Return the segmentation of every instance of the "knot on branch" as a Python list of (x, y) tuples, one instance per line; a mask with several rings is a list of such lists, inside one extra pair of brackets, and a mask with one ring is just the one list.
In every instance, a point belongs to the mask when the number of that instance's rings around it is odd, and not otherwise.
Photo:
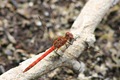
[(81, 37), (88, 45), (89, 47), (93, 46), (92, 47), (94, 46), (94, 42), (96, 41), (95, 35), (91, 33), (90, 34), (86, 33), (83, 33)]
[(64, 66), (66, 66), (73, 69), (75, 72), (80, 73), (85, 71), (86, 69), (86, 67), (84, 63), (82, 62), (77, 61), (76, 59), (71, 59), (73, 60), (66, 61), (64, 64)]

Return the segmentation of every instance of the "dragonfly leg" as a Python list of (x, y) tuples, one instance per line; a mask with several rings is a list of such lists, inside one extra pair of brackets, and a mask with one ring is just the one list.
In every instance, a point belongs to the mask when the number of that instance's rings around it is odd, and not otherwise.
[(56, 53), (54, 54), (58, 54), (56, 55), (61, 56), (57, 53), (58, 49), (57, 49), (53, 51)]
[(56, 61), (60, 58), (61, 54), (60, 56), (57, 52), (58, 49), (57, 49), (53, 51), (55, 52), (54, 53), (58, 56), (53, 55), (55, 56), (52, 56), (51, 61)]
[(72, 45), (72, 42), (68, 41), (67, 43), (69, 44), (65, 44), (66, 49), (70, 46), (68, 45)]
[(67, 44), (65, 44), (66, 50), (68, 48)]
[(72, 45), (72, 42), (67, 42), (71, 45)]
[(72, 41), (76, 41), (79, 37), (80, 39), (80, 36), (77, 37), (72, 39)]

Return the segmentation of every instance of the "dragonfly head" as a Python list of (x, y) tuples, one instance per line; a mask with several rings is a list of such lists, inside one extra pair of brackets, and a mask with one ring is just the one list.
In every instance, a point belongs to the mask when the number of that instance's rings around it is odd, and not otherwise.
[(73, 34), (69, 32), (66, 32), (65, 37), (66, 38), (69, 40), (72, 40), (73, 38)]

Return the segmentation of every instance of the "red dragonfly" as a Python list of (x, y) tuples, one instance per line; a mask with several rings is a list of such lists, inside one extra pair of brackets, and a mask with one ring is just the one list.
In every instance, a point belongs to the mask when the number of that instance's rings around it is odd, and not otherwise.
[(66, 32), (65, 36), (60, 36), (54, 41), (53, 46), (50, 47), (43, 55), (38, 58), (26, 68), (23, 72), (25, 72), (32, 68), (34, 66), (45, 57), (50, 53), (56, 49), (58, 50), (61, 46), (62, 46), (68, 41), (70, 41), (74, 38), (73, 37), (72, 33), (68, 32)]

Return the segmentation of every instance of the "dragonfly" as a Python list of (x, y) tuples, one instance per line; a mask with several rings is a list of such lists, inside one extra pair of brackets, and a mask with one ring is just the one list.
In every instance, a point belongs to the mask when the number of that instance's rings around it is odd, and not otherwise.
[(45, 57), (49, 54), (56, 49), (56, 51), (62, 46), (65, 44), (66, 44), (66, 42), (70, 41), (68, 42), (72, 41), (73, 38), (73, 34), (69, 32), (66, 32), (65, 36), (60, 36), (54, 41), (52, 46), (41, 56), (38, 58), (33, 62), (26, 68), (25, 69), (23, 72), (25, 72), (32, 68), (34, 66)]

